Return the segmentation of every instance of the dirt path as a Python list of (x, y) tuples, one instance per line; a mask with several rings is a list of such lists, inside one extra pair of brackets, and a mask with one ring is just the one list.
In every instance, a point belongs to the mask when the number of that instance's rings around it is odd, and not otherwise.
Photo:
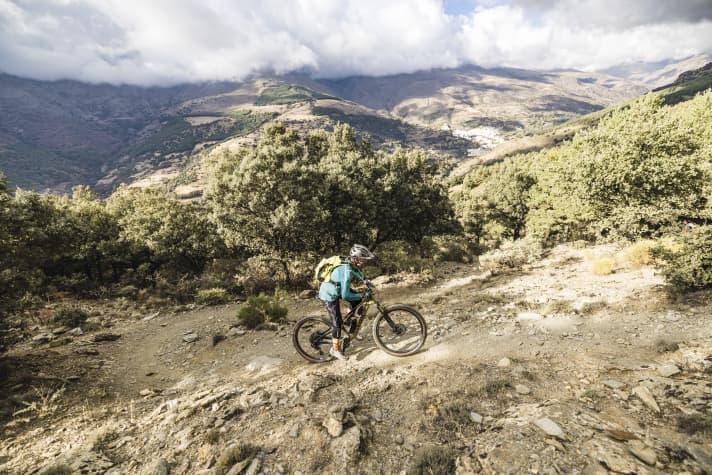
[[(520, 271), (493, 276), (468, 266), (441, 267), (434, 282), (424, 287), (385, 287), (381, 300), (417, 305), (428, 322), (430, 334), (423, 352), (408, 358), (394, 358), (376, 349), (368, 336), (357, 343), (348, 361), (314, 365), (301, 360), (290, 344), (291, 323), (276, 331), (230, 332), (238, 305), (203, 308), (114, 326), (122, 339), (101, 345), (102, 366), (97, 371), (122, 407), (106, 416), (126, 441), (121, 447), (100, 453), (121, 473), (137, 473), (151, 466), (159, 454), (172, 468), (171, 473), (213, 473), (210, 467), (232, 441), (250, 441), (264, 447), (261, 473), (332, 473), (339, 470), (338, 460), (348, 460), (353, 473), (398, 473), (416, 461), (420, 452), (435, 443), (450, 447), (457, 455), (459, 473), (712, 473), (712, 340), (710, 294), (696, 294), (677, 304), (666, 301), (661, 278), (650, 268), (633, 269), (622, 266), (606, 277), (591, 274), (589, 256), (617, 254), (610, 246), (586, 250), (559, 247), (545, 259)], [(63, 426), (76, 425), (71, 443), (44, 430), (33, 437), (18, 431), (0, 453), (16, 469), (60, 456), (59, 442), (86, 449), (95, 420), (69, 414)], [(292, 299), (289, 303), (291, 320), (325, 312), (316, 301)], [(214, 428), (225, 443), (205, 444), (200, 435)], [(546, 418), (557, 426), (548, 434), (535, 423)], [(189, 333), (199, 336), (193, 343), (182, 341)], [(213, 346), (213, 334), (228, 337)], [(333, 408), (344, 408), (334, 423)]]

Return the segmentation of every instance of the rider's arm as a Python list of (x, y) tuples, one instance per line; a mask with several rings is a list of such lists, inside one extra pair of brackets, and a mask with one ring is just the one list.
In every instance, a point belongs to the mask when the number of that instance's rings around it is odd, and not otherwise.
[(341, 294), (341, 298), (345, 300), (353, 301), (361, 299), (361, 294), (352, 291), (350, 287), (351, 282), (354, 277), (360, 280), (363, 280), (363, 275), (358, 271), (354, 269), (351, 265), (347, 265), (342, 267), (340, 284)]

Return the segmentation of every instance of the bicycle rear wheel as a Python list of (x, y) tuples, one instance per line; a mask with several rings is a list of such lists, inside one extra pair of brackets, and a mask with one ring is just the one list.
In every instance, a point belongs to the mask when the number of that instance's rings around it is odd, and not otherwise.
[(318, 317), (311, 316), (303, 318), (297, 322), (293, 331), (292, 340), (297, 352), (308, 361), (317, 363), (331, 360), (332, 358), (329, 352), (332, 343), (331, 328), (331, 324), (328, 320)]
[(396, 356), (407, 356), (415, 353), (422, 347), (427, 336), (427, 326), (425, 321), (418, 311), (411, 307), (404, 305), (397, 305), (387, 308), (385, 312), (378, 315), (374, 321), (373, 332), (374, 339), (377, 346), (387, 353)]

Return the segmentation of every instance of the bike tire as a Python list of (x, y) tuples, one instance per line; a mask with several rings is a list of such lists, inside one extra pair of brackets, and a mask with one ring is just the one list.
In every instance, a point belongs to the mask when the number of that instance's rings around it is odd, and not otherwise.
[[(427, 337), (427, 324), (421, 314), (415, 308), (405, 305), (395, 305), (387, 308), (375, 318), (373, 325), (373, 335), (376, 345), (388, 354), (400, 357), (412, 355), (421, 349)], [(394, 330), (388, 319), (389, 317), (396, 326), (401, 325)], [(403, 329), (403, 334), (397, 331)]]
[(329, 361), (332, 359), (329, 350), (332, 344), (331, 327), (331, 323), (326, 319), (314, 316), (310, 316), (302, 319), (297, 322), (293, 330), (292, 339), (293, 344), (299, 355), (311, 362), (318, 363)]

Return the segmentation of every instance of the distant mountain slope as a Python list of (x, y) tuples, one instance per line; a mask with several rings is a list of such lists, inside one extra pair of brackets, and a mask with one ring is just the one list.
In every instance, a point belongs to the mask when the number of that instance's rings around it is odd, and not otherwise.
[(354, 77), (338, 80), (319, 80), (333, 94), (400, 118), (411, 123), (434, 127), (450, 126), (454, 129), (469, 129), (485, 126), (494, 127), (504, 133), (520, 130), (540, 129), (607, 106), (643, 93), (646, 89), (619, 78), (570, 70), (546, 71), (532, 71), (506, 68), (490, 69), (469, 66), (460, 68), (381, 77)]
[[(452, 182), (456, 184), (466, 174), (478, 166), (487, 165), (501, 161), (509, 156), (536, 151), (552, 147), (565, 140), (569, 140), (580, 130), (594, 125), (612, 109), (626, 105), (622, 103), (590, 114), (584, 115), (564, 124), (549, 129), (541, 133), (515, 139), (508, 141), (480, 156), (467, 159), (459, 162), (450, 175)], [(712, 88), (712, 61), (699, 68), (681, 73), (672, 83), (654, 90), (663, 100), (665, 104), (671, 105), (691, 99), (700, 92)]]
[(602, 73), (627, 79), (631, 81), (643, 84), (651, 89), (664, 87), (672, 82), (681, 74), (688, 71), (697, 69), (712, 61), (712, 55), (708, 54), (699, 54), (679, 60), (667, 60), (655, 62), (639, 62), (626, 64), (606, 69), (601, 71)]
[(252, 140), (251, 136), (266, 120), (280, 120), (299, 128), (323, 127), (334, 121), (350, 123), (377, 147), (419, 146), (431, 151), (434, 158), (462, 159), (485, 151), (513, 135), (522, 135), (551, 126), (642, 93), (645, 89), (620, 79), (572, 71), (539, 72), (510, 69), (485, 70), (476, 66), (375, 78), (357, 77), (338, 80), (317, 80), (301, 75), (256, 78), (240, 83), (218, 83), (157, 88), (82, 84), (74, 81), (41, 82), (0, 74), (0, 106), (5, 113), (0, 118), (0, 170), (7, 174), (12, 184), (37, 190), (65, 191), (74, 184), (89, 184), (106, 193), (122, 182), (156, 183), (172, 179), (189, 182), (191, 177), (179, 177), (187, 159), (190, 164), (201, 150), (223, 143), (230, 147)]

